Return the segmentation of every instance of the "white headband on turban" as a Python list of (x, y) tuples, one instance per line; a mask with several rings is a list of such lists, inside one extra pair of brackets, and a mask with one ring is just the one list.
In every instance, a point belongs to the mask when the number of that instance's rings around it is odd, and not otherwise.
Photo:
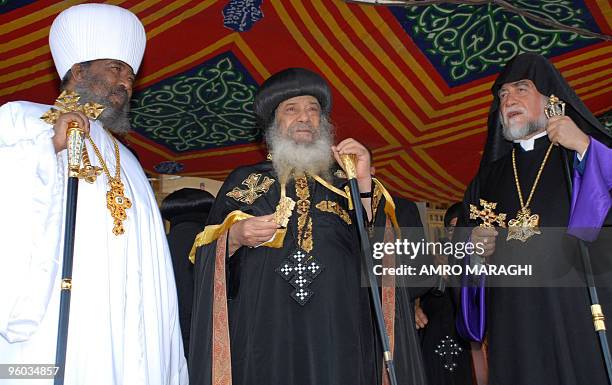
[(135, 74), (138, 70), (144, 53), (146, 42), (146, 36), (144, 28), (139, 19), (131, 12), (120, 7), (106, 4), (89, 3), (71, 7), (58, 14), (51, 27), (49, 37), (49, 43), (54, 62), (61, 79), (74, 64), (99, 59), (113, 59), (122, 61), (131, 66)]

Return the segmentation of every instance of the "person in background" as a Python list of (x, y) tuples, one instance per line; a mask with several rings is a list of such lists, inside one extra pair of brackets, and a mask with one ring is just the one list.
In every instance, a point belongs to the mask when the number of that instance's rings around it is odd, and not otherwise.
[[(459, 336), (455, 328), (456, 309), (456, 303), (452, 287), (446, 287), (447, 278), (440, 275), (437, 285), (417, 300), (415, 308), (415, 320), (420, 333), (423, 355), (429, 385), (472, 385), (472, 364), (470, 356), (470, 344)], [(458, 219), (462, 213), (463, 206), (461, 202), (452, 204), (447, 210), (444, 217), (444, 235), (438, 241), (443, 243), (452, 241), (454, 229)], [(435, 264), (449, 264), (447, 256), (435, 256)]]
[(189, 254), (197, 234), (204, 229), (208, 215), (214, 201), (214, 196), (205, 190), (193, 188), (182, 188), (171, 193), (162, 200), (161, 207), (162, 217), (169, 222), (169, 231), (167, 235), (168, 243), (171, 255), (177, 290), (179, 313), (179, 317), (186, 357), (188, 358), (190, 331), (191, 313), (193, 298), (193, 265), (189, 260)]

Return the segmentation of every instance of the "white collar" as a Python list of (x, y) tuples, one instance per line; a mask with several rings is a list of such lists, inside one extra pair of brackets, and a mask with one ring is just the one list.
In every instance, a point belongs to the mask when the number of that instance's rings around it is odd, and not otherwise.
[(533, 150), (534, 146), (535, 140), (544, 136), (547, 135), (547, 134), (546, 130), (542, 132), (537, 134), (533, 136), (528, 139), (520, 139), (512, 141), (515, 143), (519, 143), (523, 149), (525, 151), (529, 151)]

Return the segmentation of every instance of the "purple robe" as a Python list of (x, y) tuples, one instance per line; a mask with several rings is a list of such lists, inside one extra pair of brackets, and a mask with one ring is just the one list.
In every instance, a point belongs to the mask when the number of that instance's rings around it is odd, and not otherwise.
[(612, 204), (612, 197), (610, 193), (612, 189), (612, 150), (591, 137), (584, 171), (582, 174), (575, 169), (574, 171), (572, 201), (568, 229), (568, 233), (586, 241), (594, 241), (597, 237), (608, 212)]

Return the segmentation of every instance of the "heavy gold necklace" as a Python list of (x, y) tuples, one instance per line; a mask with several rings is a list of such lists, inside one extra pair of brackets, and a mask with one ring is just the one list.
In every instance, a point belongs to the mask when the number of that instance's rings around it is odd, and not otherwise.
[(123, 221), (127, 219), (126, 209), (129, 209), (132, 205), (130, 199), (125, 196), (124, 189), (124, 184), (122, 183), (120, 174), (121, 172), (119, 147), (115, 138), (109, 133), (114, 146), (116, 162), (115, 169), (115, 177), (112, 176), (102, 155), (98, 148), (91, 138), (90, 136), (87, 137), (101, 165), (104, 172), (108, 179), (109, 189), (106, 195), (107, 205), (114, 222), (113, 233), (117, 236), (124, 233)]
[(515, 155), (515, 149), (512, 150), (512, 163), (515, 181), (521, 208), (518, 212), (515, 219), (511, 219), (508, 223), (509, 230), (508, 233), (507, 240), (516, 239), (524, 242), (532, 236), (536, 234), (541, 234), (538, 226), (539, 224), (539, 214), (534, 214), (532, 215), (529, 207), (543, 170), (552, 148), (553, 144), (551, 143), (548, 148), (538, 172), (526, 202), (524, 202), (517, 171)]

